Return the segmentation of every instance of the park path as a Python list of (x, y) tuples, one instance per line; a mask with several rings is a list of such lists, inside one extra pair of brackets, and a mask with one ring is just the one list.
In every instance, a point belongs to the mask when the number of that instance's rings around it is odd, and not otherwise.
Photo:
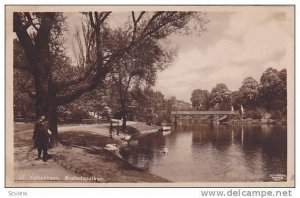
[[(32, 150), (32, 130), (26, 130), (22, 131), (15, 132), (14, 137), (14, 180), (16, 183), (21, 182), (56, 182), (60, 181), (69, 182), (67, 178), (74, 177), (79, 177), (80, 175), (71, 171), (66, 169), (58, 164), (52, 159), (49, 159), (46, 163), (41, 160), (35, 160), (37, 153), (36, 149)], [(49, 152), (51, 155), (51, 150)]]
[[(48, 151), (55, 156), (47, 162), (37, 161), (35, 160), (37, 153), (36, 149), (28, 153), (32, 144), (32, 130), (15, 130), (14, 138), (15, 138), (14, 144), (15, 148), (14, 156), (15, 158), (15, 182), (33, 182), (37, 180), (40, 182), (83, 182), (82, 180), (75, 181), (73, 180), (66, 180), (65, 178), (79, 177), (82, 176), (86, 178), (91, 177), (97, 178), (95, 180), (88, 180), (84, 182), (91, 182), (111, 183), (118, 182), (122, 183), (133, 182), (168, 182), (166, 179), (159, 177), (148, 172), (134, 167), (123, 160), (111, 154), (104, 150), (105, 145), (113, 143), (120, 144), (120, 136), (114, 136), (114, 139), (109, 138), (109, 124), (94, 124), (90, 125), (71, 125), (59, 126), (59, 130), (62, 144)], [(133, 121), (128, 124), (135, 124)]]
[[(52, 159), (49, 159), (46, 163), (41, 160), (35, 160), (37, 153), (36, 149), (32, 150), (32, 143), (33, 145), (32, 135), (33, 129), (27, 129), (33, 127), (27, 125), (23, 123), (18, 123), (17, 127), (16, 125), (17, 130), (15, 130), (14, 139), (14, 178), (15, 182), (56, 182), (60, 181), (69, 182), (67, 178), (74, 177), (79, 177), (82, 175), (75, 172), (67, 169), (60, 165)], [(88, 131), (94, 134), (108, 136), (108, 132), (107, 128), (108, 124), (95, 124), (93, 125), (71, 125), (59, 126), (59, 131), (63, 133), (63, 132), (74, 131)], [(49, 149), (49, 154), (53, 154), (53, 150)], [(23, 127), (26, 130), (22, 130)]]
[[(100, 135), (104, 136), (109, 137), (109, 123), (104, 123), (102, 124), (89, 124), (71, 125), (67, 125), (59, 126), (59, 132), (62, 133), (70, 131), (87, 131), (91, 133), (91, 134)], [(127, 121), (127, 126), (129, 126), (133, 127), (138, 131), (140, 132), (140, 135), (146, 135), (150, 134), (155, 133), (161, 128), (157, 126), (149, 126), (143, 123), (131, 121)], [(114, 136), (114, 139), (118, 140), (122, 140), (121, 139), (122, 136)]]

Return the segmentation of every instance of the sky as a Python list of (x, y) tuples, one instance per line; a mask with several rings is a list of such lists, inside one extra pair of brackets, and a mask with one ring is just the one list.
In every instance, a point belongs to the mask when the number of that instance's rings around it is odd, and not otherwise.
[(178, 48), (178, 52), (177, 56), (171, 65), (166, 69), (158, 74), (157, 82), (154, 89), (162, 92), (167, 98), (173, 96), (179, 99), (189, 102), (191, 94), (194, 89), (203, 89), (210, 90), (218, 83), (225, 83), (231, 91), (237, 90), (241, 87), (243, 79), (250, 76), (259, 81), (261, 75), (269, 66), (279, 70), (283, 68), (293, 67), (294, 54), (293, 49), (294, 42), (293, 27), (293, 14), (291, 9), (281, 10), (274, 8), (247, 9), (238, 7), (230, 10), (219, 10), (215, 11), (211, 9), (206, 13), (209, 20), (207, 31), (199, 37), (191, 36), (174, 36), (169, 38)]
[[(173, 35), (168, 38), (166, 42), (177, 48), (177, 54), (175, 58), (168, 68), (158, 73), (157, 82), (153, 89), (162, 92), (167, 99), (174, 95), (178, 99), (190, 102), (191, 92), (196, 89), (200, 89), (211, 90), (218, 83), (225, 83), (231, 91), (237, 90), (241, 87), (243, 79), (250, 76), (259, 81), (261, 75), (269, 66), (279, 70), (286, 68), (293, 67), (294, 53), (294, 22), (293, 7), (267, 6), (209, 6), (203, 8), (209, 21), (206, 31), (201, 36), (191, 35)], [(78, 20), (82, 15), (75, 15), (69, 14), (68, 19), (71, 27), (70, 34), (78, 27)], [(122, 12), (116, 14), (111, 17), (111, 23), (117, 26), (123, 22), (127, 17)]]

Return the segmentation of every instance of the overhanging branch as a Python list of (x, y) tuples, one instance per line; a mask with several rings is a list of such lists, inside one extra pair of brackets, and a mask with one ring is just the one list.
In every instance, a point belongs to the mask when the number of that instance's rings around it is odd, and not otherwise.
[(58, 106), (64, 105), (69, 103), (80, 97), (82, 94), (88, 91), (90, 91), (94, 89), (101, 83), (102, 83), (105, 78), (107, 74), (107, 71), (103, 69), (101, 73), (97, 73), (92, 79), (84, 81), (74, 90), (68, 93), (60, 95), (57, 98), (57, 102)]

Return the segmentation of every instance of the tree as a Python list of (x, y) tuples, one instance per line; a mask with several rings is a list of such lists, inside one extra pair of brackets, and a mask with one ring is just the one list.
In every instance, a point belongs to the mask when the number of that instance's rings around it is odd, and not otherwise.
[[(29, 72), (33, 75), (36, 95), (36, 118), (44, 115), (48, 115), (49, 105), (51, 99), (47, 96), (49, 96), (48, 92), (51, 92), (54, 88), (51, 83), (48, 83), (50, 75), (50, 51), (49, 47), (50, 37), (50, 33), (55, 20), (55, 13), (36, 13), (32, 14), (25, 12), (27, 13), (14, 13), (14, 20), (13, 27), (22, 46), (24, 50), (28, 63), (28, 65), (13, 65), (16, 66), (20, 66), (20, 68)], [(28, 30), (29, 27), (34, 27), (37, 32), (31, 35)], [(38, 24), (35, 23), (35, 17), (38, 18)], [(55, 131), (52, 132), (55, 134)]]
[(242, 95), (240, 91), (234, 91), (232, 92), (231, 93), (231, 104), (234, 108), (235, 109), (240, 109), (240, 105), (244, 103), (243, 102)]
[(26, 72), (25, 72), (17, 70), (13, 72), (14, 84), (14, 114), (15, 118), (20, 117), (25, 119), (25, 121), (29, 121), (31, 118), (32, 114), (34, 114), (34, 101), (29, 95), (30, 87), (32, 87), (32, 77)]
[(226, 85), (222, 83), (219, 83), (212, 89), (211, 94), (210, 101), (211, 105), (218, 109), (228, 109), (228, 108), (230, 101), (230, 92)]
[(148, 98), (148, 104), (146, 107), (146, 109), (148, 113), (151, 112), (152, 119), (150, 124), (161, 125), (163, 121), (164, 123), (166, 120), (166, 103), (164, 97), (164, 96), (161, 92), (157, 91), (153, 91), (148, 89), (146, 93)]
[(242, 85), (239, 90), (240, 94), (241, 94), (241, 98), (243, 106), (248, 107), (255, 107), (258, 99), (259, 93), (259, 85), (257, 81), (251, 77), (248, 77), (243, 80)]
[(132, 97), (136, 104), (134, 113), (137, 120), (150, 122), (149, 118), (151, 114), (151, 122), (157, 125), (163, 124), (161, 123), (163, 122), (169, 122), (172, 109), (172, 105), (167, 102), (170, 100), (166, 100), (164, 96), (161, 92), (152, 90), (151, 87), (147, 87), (143, 89), (139, 87), (135, 87), (131, 92)]
[(274, 109), (279, 109), (286, 108), (287, 94), (286, 90), (287, 86), (286, 69), (284, 69), (279, 72), (276, 69), (272, 68), (268, 68), (262, 75), (260, 79), (260, 101), (265, 108), (269, 110)]
[[(113, 85), (118, 92), (119, 99), (122, 119), (123, 117), (122, 130), (124, 131), (126, 127), (126, 122), (128, 118), (129, 109), (128, 109), (131, 105), (132, 100), (130, 100), (131, 97), (130, 92), (134, 87), (142, 84), (144, 86), (150, 86), (154, 85), (156, 78), (157, 71), (165, 68), (171, 60), (172, 53), (165, 49), (164, 49), (150, 38), (144, 42), (133, 49), (131, 55), (126, 55), (119, 61), (113, 65), (114, 72), (111, 72), (108, 76), (112, 81)], [(120, 38), (119, 36), (120, 41), (118, 42), (122, 42), (122, 39), (128, 39), (125, 35), (125, 38)]]
[(61, 106), (58, 109), (58, 117), (60, 121), (65, 122), (79, 123), (82, 122), (82, 119), (100, 119), (100, 117), (106, 118), (107, 116), (108, 98), (107, 98), (105, 90), (100, 88), (94, 90), (90, 92), (84, 93), (80, 98), (75, 100), (67, 105)]
[(279, 71), (279, 75), (278, 73), (280, 80), (281, 78), (281, 82), (279, 86), (280, 94), (279, 92), (279, 97), (281, 101), (280, 103), (282, 109), (286, 114), (287, 108), (287, 70), (285, 69), (281, 69), (283, 70)]
[(197, 90), (193, 90), (191, 97), (192, 106), (198, 110), (202, 109), (203, 110), (207, 110), (209, 105), (208, 103), (209, 101), (209, 95), (207, 90), (195, 89)]
[[(31, 73), (34, 80), (35, 98), (36, 102), (35, 109), (37, 118), (41, 116), (45, 115), (49, 123), (49, 127), (54, 137), (58, 138), (57, 121), (57, 107), (68, 104), (78, 98), (84, 93), (92, 90), (102, 84), (108, 73), (112, 71), (112, 65), (119, 60), (125, 55), (130, 53), (137, 46), (149, 38), (157, 44), (160, 40), (175, 32), (183, 29), (188, 30), (188, 22), (199, 13), (193, 12), (149, 12), (131, 12), (131, 21), (125, 23), (125, 27), (121, 27), (114, 30), (109, 27), (107, 20), (112, 12), (91, 12), (85, 13), (88, 20), (88, 26), (83, 26), (82, 30), (84, 38), (82, 45), (85, 49), (80, 51), (82, 55), (80, 59), (83, 64), (76, 67), (69, 67), (68, 61), (63, 58), (59, 59), (62, 64), (55, 63), (56, 59), (51, 59), (51, 54), (61, 51), (60, 46), (56, 44), (59, 39), (62, 35), (63, 21), (63, 13), (47, 12), (41, 13), (15, 12), (13, 16), (13, 29), (17, 36), (21, 44), (27, 59), (29, 65), (19, 65), (19, 69), (25, 70)], [(122, 43), (118, 43), (111, 39), (111, 35), (115, 35), (125, 29), (126, 28), (126, 33), (130, 38)], [(207, 22), (198, 17), (199, 26), (201, 27)], [(65, 72), (58, 72), (59, 69)]]

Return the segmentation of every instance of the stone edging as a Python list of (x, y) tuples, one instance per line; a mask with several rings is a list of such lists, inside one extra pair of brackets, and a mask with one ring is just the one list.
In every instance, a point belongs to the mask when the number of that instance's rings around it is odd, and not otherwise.
[(67, 169), (75, 173), (79, 174), (84, 177), (88, 177), (92, 178), (93, 177), (97, 179), (92, 181), (94, 181), (100, 183), (105, 183), (109, 182), (102, 179), (104, 178), (101, 178), (101, 180), (96, 176), (92, 174), (87, 170), (79, 167), (73, 166), (72, 166), (68, 164), (62, 160), (59, 159), (59, 156), (55, 155), (54, 157), (53, 155), (53, 160), (58, 164), (65, 168), (66, 169)]

